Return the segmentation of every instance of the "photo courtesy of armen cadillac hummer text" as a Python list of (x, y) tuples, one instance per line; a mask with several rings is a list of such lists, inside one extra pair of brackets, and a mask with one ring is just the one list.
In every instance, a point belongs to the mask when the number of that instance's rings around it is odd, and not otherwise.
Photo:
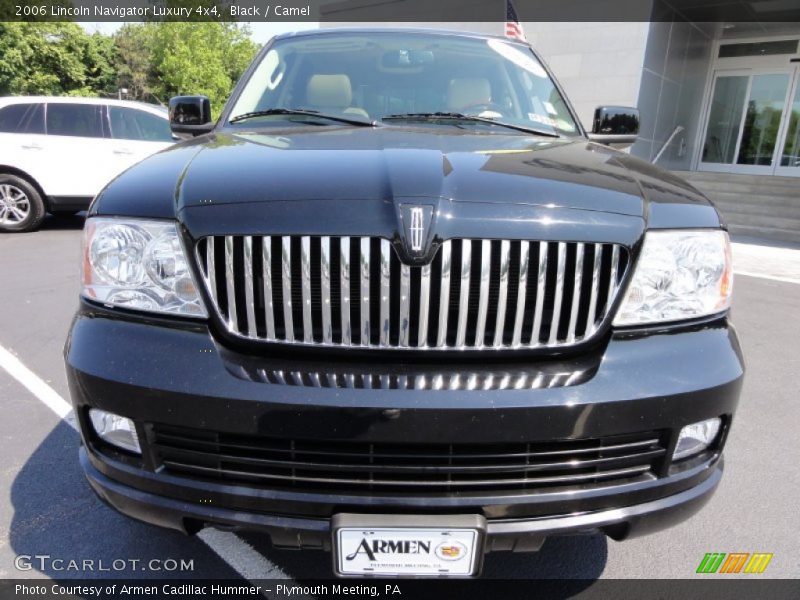
[(69, 383), (83, 442), (79, 457), (92, 488), (105, 502), (133, 518), (192, 534), (206, 527), (260, 531), (278, 547), (330, 550), (336, 576), (478, 576), (487, 552), (538, 550), (548, 536), (598, 532), (620, 541), (686, 520), (706, 503), (723, 477), (723, 454), (744, 377), (743, 357), (729, 315), (733, 285), (729, 237), (718, 212), (700, 192), (678, 177), (623, 152), (638, 136), (637, 109), (600, 105), (588, 133), (544, 63), (527, 43), (484, 35), (408, 29), (332, 29), (277, 36), (260, 51), (214, 122), (208, 98), (182, 95), (169, 101), (171, 131), (185, 140), (144, 160), (112, 180), (93, 201), (84, 228), (81, 301), (64, 350)]

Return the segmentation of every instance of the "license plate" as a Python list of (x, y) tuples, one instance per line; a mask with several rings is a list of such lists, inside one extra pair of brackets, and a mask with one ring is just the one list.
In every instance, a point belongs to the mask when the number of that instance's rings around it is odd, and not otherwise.
[(350, 576), (405, 576), (468, 577), (478, 573), (482, 555), (482, 518), (469, 515), (465, 521), (478, 527), (459, 526), (465, 522), (462, 516), (433, 518), (441, 522), (440, 526), (430, 526), (431, 520), (429, 515), (417, 519), (420, 523), (416, 526), (414, 517), (402, 516), (364, 516), (349, 521), (363, 521), (353, 525), (338, 523), (334, 526), (334, 560), (338, 574)]

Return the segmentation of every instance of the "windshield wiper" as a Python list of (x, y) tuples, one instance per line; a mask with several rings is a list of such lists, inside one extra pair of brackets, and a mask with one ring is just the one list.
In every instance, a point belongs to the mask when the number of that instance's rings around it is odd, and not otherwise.
[(528, 127), (500, 121), (487, 117), (482, 117), (475, 115), (468, 115), (456, 112), (430, 112), (428, 113), (409, 113), (388, 115), (382, 118), (384, 120), (426, 120), (430, 121), (441, 120), (466, 121), (478, 122), (490, 124), (542, 136), (557, 138), (561, 137), (558, 133), (541, 129)]
[(229, 123), (236, 123), (253, 118), (277, 115), (291, 115), (308, 116), (360, 126), (368, 126), (372, 127), (378, 124), (374, 121), (368, 121), (336, 115), (332, 115), (309, 109), (272, 108), (240, 114), (230, 119)]

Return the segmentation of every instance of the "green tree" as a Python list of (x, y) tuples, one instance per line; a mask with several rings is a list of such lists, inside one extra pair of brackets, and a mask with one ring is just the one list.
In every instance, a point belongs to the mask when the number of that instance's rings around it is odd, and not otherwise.
[(214, 112), (218, 114), (236, 82), (259, 48), (250, 40), (249, 30), (236, 24), (217, 21), (189, 22), (152, 22), (124, 25), (112, 38), (98, 33), (90, 35), (75, 23), (61, 22), (0, 22), (0, 94), (75, 95), (116, 95), (118, 88), (128, 88), (128, 97), (148, 101), (166, 101), (170, 96), (184, 94), (204, 94), (211, 99)]
[(113, 40), (115, 48), (115, 63), (118, 87), (128, 89), (128, 97), (139, 100), (148, 101), (153, 94), (153, 87), (155, 83), (155, 74), (153, 68), (153, 51), (152, 53), (154, 27), (140, 24), (126, 24), (115, 33)]
[(115, 86), (115, 75), (113, 69), (114, 45), (108, 38), (99, 34), (89, 35), (78, 24), (62, 22), (54, 23), (38, 22), (0, 22), (0, 94), (81, 95), (94, 95), (112, 92)]
[(117, 74), (115, 69), (116, 55), (116, 46), (112, 37), (96, 32), (87, 38), (87, 42), (84, 52), (84, 62), (86, 69), (87, 86), (97, 94), (106, 95), (115, 93), (117, 88)]
[(232, 24), (213, 21), (185, 23), (166, 22), (129, 25), (119, 31), (116, 37), (117, 67), (121, 84), (129, 88), (135, 97), (145, 99), (150, 93), (161, 99), (184, 94), (201, 94), (210, 97), (215, 115), (218, 114), (236, 82), (256, 53), (258, 46), (249, 39), (249, 29)]

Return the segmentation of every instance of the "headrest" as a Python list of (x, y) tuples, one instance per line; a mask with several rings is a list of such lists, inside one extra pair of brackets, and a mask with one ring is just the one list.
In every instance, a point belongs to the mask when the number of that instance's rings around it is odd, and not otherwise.
[(307, 101), (310, 106), (335, 108), (345, 108), (350, 106), (352, 99), (352, 91), (350, 79), (347, 75), (341, 74), (315, 74), (309, 80), (307, 86), (306, 95)]
[(450, 81), (447, 93), (447, 100), (448, 108), (452, 110), (460, 110), (467, 107), (475, 105), (488, 104), (491, 100), (491, 87), (489, 81), (484, 78), (457, 78)]

